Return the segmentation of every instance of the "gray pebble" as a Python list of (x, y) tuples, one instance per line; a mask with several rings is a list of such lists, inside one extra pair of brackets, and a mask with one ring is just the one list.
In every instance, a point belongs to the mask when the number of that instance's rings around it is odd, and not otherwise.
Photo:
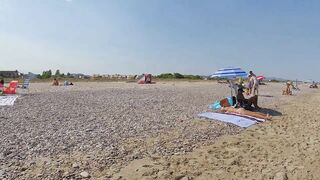
[(85, 171), (80, 173), (81, 177), (86, 178), (88, 178), (90, 176), (88, 172)]

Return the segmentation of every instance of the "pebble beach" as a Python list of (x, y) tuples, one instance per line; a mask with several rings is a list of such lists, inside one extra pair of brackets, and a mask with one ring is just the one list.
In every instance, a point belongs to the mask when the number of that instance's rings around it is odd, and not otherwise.
[[(193, 178), (200, 177), (205, 170), (197, 172), (178, 166), (183, 174), (170, 171), (170, 167), (163, 164), (165, 162), (175, 162), (175, 157), (186, 157), (202, 148), (211, 146), (221, 141), (221, 137), (234, 136), (245, 133), (249, 130), (229, 124), (196, 117), (199, 113), (208, 111), (208, 105), (214, 101), (230, 95), (230, 90), (226, 84), (219, 84), (215, 82), (178, 82), (171, 81), (148, 85), (138, 85), (134, 83), (116, 82), (80, 82), (68, 87), (61, 86), (57, 87), (50, 86), (50, 83), (31, 83), (29, 90), (19, 90), (19, 97), (13, 106), (0, 106), (0, 179), (79, 179), (83, 178), (100, 179), (130, 179), (130, 174), (136, 174), (132, 178), (166, 179), (187, 177)], [(274, 116), (274, 121), (252, 126), (254, 127), (267, 126), (280, 120), (287, 111), (283, 107), (289, 106), (297, 99), (315, 92), (302, 85), (300, 91), (295, 91), (291, 97), (281, 95), (282, 83), (270, 83), (260, 87), (259, 104), (262, 108), (261, 112), (269, 113)], [(145, 171), (132, 168), (132, 163), (139, 162), (148, 159), (148, 164), (139, 164), (144, 167)], [(156, 162), (163, 169), (153, 167)], [(128, 172), (135, 171), (129, 174), (123, 173), (124, 169)], [(234, 177), (246, 177), (242, 174)], [(162, 170), (164, 174), (158, 173)]]

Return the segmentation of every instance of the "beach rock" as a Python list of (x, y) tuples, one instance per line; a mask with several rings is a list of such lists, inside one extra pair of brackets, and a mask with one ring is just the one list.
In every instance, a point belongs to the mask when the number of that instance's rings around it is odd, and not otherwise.
[(194, 178), (190, 177), (186, 177), (188, 176), (184, 177), (180, 180), (192, 180)]
[(5, 171), (1, 170), (0, 171), (0, 177), (4, 176)]
[(175, 177), (174, 180), (183, 180), (184, 177), (185, 179), (185, 176), (183, 175), (179, 175)]
[(89, 178), (90, 176), (88, 172), (85, 171), (80, 173), (81, 177), (85, 178)]
[(26, 167), (23, 167), (19, 170), (24, 171), (25, 171), (29, 168)]
[(73, 163), (72, 166), (72, 168), (76, 168), (75, 169), (80, 167), (79, 164), (75, 163)]
[(288, 180), (287, 174), (284, 172), (279, 172), (275, 174), (274, 179), (275, 180)]

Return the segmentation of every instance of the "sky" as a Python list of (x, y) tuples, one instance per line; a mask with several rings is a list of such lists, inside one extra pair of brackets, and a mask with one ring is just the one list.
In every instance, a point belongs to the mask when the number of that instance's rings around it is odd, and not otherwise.
[(257, 75), (261, 75), (295, 79), (307, 79), (320, 80), (318, 69), (320, 65), (320, 1), (314, 0), (303, 1), (299, 0), (271, 0), (265, 1), (245, 0), (129, 0), (0, 0), (0, 69), (39, 73), (46, 69), (59, 70), (63, 72), (79, 72), (89, 74), (129, 74), (178, 72), (188, 74), (211, 75), (218, 69), (224, 67), (240, 67), (247, 71), (253, 70)]

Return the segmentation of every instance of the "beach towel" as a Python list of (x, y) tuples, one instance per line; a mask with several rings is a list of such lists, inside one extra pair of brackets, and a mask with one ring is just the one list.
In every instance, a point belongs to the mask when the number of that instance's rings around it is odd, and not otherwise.
[(265, 122), (265, 119), (262, 119), (247, 115), (242, 115), (234, 113), (228, 113), (230, 112), (224, 114), (226, 114), (236, 115), (237, 116), (246, 118), (250, 119), (254, 121), (261, 122)]
[(12, 96), (0, 96), (0, 106), (10, 106), (14, 105), (15, 100), (19, 97), (14, 95)]
[(233, 114), (227, 114), (211, 112), (205, 112), (203, 113), (198, 114), (199, 117), (202, 117), (214, 120), (218, 120), (224, 122), (231, 123), (240, 127), (246, 128), (257, 123), (258, 122), (250, 118), (240, 116)]

